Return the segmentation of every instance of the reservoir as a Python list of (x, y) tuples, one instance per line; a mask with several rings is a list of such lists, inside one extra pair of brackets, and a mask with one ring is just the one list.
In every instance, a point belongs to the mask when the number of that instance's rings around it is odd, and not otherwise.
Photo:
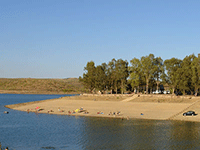
[[(108, 150), (143, 149), (147, 150), (150, 149), (161, 150), (168, 149), (166, 150), (183, 149), (200, 149), (200, 123), (196, 122), (174, 121), (143, 120), (137, 119), (123, 120), (115, 118), (78, 117), (74, 116), (28, 113), (9, 109), (4, 107), (5, 105), (21, 103), (40, 100), (51, 99), (67, 96), (74, 96), (72, 95), (44, 95), (0, 94), (0, 136), (1, 148), (4, 149), (7, 147), (11, 150), (44, 150), (48, 149), (57, 150)], [(7, 114), (3, 113), (6, 111), (10, 112)]]

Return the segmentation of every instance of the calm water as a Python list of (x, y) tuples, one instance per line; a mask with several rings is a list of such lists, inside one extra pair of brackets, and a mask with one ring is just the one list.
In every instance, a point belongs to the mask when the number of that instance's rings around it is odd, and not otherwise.
[[(179, 150), (188, 149), (200, 149), (200, 123), (189, 122), (171, 121), (134, 120), (127, 120), (103, 118), (81, 117), (68, 116), (44, 114), (27, 113), (8, 109), (3, 105), (39, 100), (61, 97), (64, 95), (28, 95), (6, 94), (0, 94), (0, 140), (2, 148), (9, 147), (10, 150), (44, 150), (48, 149), (63, 150), (111, 150), (142, 149), (146, 150), (150, 149), (161, 150), (167, 149), (172, 150), (181, 149)], [(9, 111), (9, 114), (4, 114), (3, 111)]]

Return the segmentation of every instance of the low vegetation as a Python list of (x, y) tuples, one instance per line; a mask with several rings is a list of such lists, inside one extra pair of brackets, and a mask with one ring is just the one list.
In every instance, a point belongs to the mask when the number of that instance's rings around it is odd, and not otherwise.
[(82, 95), (70, 97), (68, 97), (68, 99), (73, 100), (85, 100), (100, 101), (121, 101), (132, 96), (133, 95), (122, 95), (120, 94), (116, 95), (112, 95), (108, 94), (107, 96), (107, 94), (103, 95), (99, 96), (101, 95), (94, 95), (91, 94), (87, 95)]
[(84, 92), (84, 88), (77, 78), (59, 79), (45, 79), (25, 78), (1, 78), (0, 81), (0, 93), (14, 93), (21, 94), (19, 93), (26, 94), (78, 94)]

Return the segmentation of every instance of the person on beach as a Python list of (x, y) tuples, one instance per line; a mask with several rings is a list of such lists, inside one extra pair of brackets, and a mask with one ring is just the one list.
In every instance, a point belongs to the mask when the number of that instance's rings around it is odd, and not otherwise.
[(87, 114), (90, 112), (86, 111), (83, 113)]
[(7, 146), (5, 150), (9, 150)]
[(120, 111), (119, 112), (118, 110), (117, 115), (120, 115)]

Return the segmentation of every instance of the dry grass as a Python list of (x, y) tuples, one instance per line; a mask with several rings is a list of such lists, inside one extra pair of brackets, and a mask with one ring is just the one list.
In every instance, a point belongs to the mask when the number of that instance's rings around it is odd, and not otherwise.
[(6, 78), (1, 78), (0, 81), (0, 93), (15, 93), (19, 94), (20, 93), (39, 94), (65, 94), (70, 93), (68, 94), (75, 93), (82, 93), (84, 89), (83, 85), (81, 84), (77, 78), (61, 79), (44, 79), (26, 78), (12, 78), (14, 79)]
[(128, 98), (128, 99), (132, 97), (130, 96), (133, 96), (133, 99), (128, 102), (148, 102), (165, 103), (193, 103), (200, 99), (199, 97), (183, 96), (165, 95), (147, 95), (143, 94), (138, 96), (139, 97), (134, 98), (134, 95), (125, 95), (127, 94), (120, 95), (122, 94), (114, 95), (99, 95), (97, 95), (88, 94), (84, 95), (69, 97), (66, 99), (75, 100), (85, 100), (102, 101), (122, 101)]
[(91, 96), (87, 96), (82, 95), (78, 96), (68, 97), (68, 99), (73, 100), (86, 100), (101, 101), (121, 101), (127, 98), (128, 98), (128, 96), (116, 95), (112, 96), (114, 95), (110, 96), (112, 95), (105, 95), (93, 96), (89, 95)]
[(133, 100), (131, 101), (134, 102), (152, 102), (167, 103), (192, 103), (196, 101), (198, 100), (196, 99), (200, 97), (188, 96), (182, 96), (166, 95), (140, 95), (140, 96)]

